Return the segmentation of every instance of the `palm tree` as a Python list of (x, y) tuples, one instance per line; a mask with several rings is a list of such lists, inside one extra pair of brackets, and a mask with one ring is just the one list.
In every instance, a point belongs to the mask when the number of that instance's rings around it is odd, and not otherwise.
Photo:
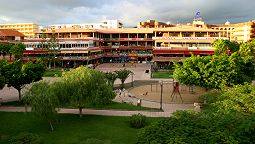
[(105, 76), (108, 82), (108, 85), (109, 83), (112, 87), (113, 89), (114, 83), (118, 77), (119, 76), (115, 73), (117, 72), (107, 72), (106, 71)]
[(121, 89), (125, 88), (124, 87), (124, 83), (125, 81), (130, 75), (130, 74), (134, 73), (131, 71), (126, 69), (122, 69), (114, 72), (118, 75), (117, 76), (121, 81)]

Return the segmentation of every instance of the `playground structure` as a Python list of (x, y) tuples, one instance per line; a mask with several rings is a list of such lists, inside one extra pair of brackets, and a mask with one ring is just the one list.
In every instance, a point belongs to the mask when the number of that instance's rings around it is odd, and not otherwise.
[(173, 80), (171, 81), (172, 80), (168, 81), (162, 81), (158, 83), (156, 83), (145, 85), (135, 87), (129, 90), (129, 94), (130, 93), (134, 96), (139, 99), (150, 101), (159, 102), (161, 101), (161, 92), (162, 94), (162, 102), (165, 103), (192, 103), (199, 102), (199, 96), (205, 93), (206, 91), (205, 89), (200, 87), (194, 86), (188, 86), (180, 84), (180, 83)]

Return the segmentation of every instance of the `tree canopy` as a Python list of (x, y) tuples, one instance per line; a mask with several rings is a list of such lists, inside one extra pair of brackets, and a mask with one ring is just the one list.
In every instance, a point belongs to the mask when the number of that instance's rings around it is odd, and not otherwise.
[(215, 56), (216, 55), (223, 55), (233, 53), (239, 50), (239, 44), (236, 42), (232, 42), (228, 40), (221, 39), (218, 39), (214, 40), (214, 41), (212, 45), (215, 48), (217, 49), (214, 51)]
[(0, 43), (0, 55), (2, 55), (5, 60), (5, 56), (8, 54), (10, 54), (10, 59), (8, 60), (11, 60), (11, 55), (10, 50), (13, 45), (14, 44), (4, 44)]
[(82, 108), (87, 107), (85, 106), (89, 104), (98, 105), (96, 104), (102, 105), (110, 103), (111, 101), (114, 97), (114, 93), (112, 92), (112, 88), (111, 86), (107, 84), (107, 81), (104, 74), (101, 72), (87, 68), (87, 67), (82, 66), (63, 73), (63, 77), (61, 81), (57, 83), (56, 84), (55, 86), (60, 88), (55, 88), (55, 92), (58, 96), (60, 100), (61, 98), (62, 103), (65, 103), (73, 105), (79, 108), (80, 115), (80, 117), (82, 112)]
[(25, 49), (25, 45), (22, 43), (17, 43), (10, 48), (10, 53), (14, 55), (15, 57), (15, 59), (21, 59), (23, 55), (23, 53)]
[(41, 81), (37, 83), (34, 83), (29, 91), (24, 94), (23, 100), (31, 106), (32, 110), (35, 114), (43, 119), (47, 120), (49, 124), (52, 131), (54, 130), (52, 123), (53, 120), (55, 120), (56, 112), (57, 114), (57, 109), (56, 109), (59, 105), (59, 101), (55, 94), (54, 93), (51, 85), (53, 85), (43, 81)]
[(253, 46), (252, 42), (245, 44), (241, 44), (241, 48), (237, 51), (233, 53), (229, 56), (224, 53), (222, 54), (210, 56), (192, 56), (184, 60), (180, 63), (175, 63), (174, 78), (180, 82), (187, 85), (196, 85), (207, 88), (220, 88), (224, 86), (232, 86), (238, 84), (243, 84), (246, 82), (250, 82), (253, 80), (255, 71), (254, 60), (253, 52), (247, 52), (245, 51)]
[(21, 100), (21, 89), (27, 84), (29, 84), (33, 82), (38, 81), (42, 78), (43, 74), (45, 71), (46, 70), (44, 64), (43, 64), (40, 62), (32, 63), (31, 61), (26, 64), (22, 64), (20, 60), (9, 63), (5, 65), (4, 65), (1, 72), (2, 74), (5, 78), (5, 82), (10, 88), (11, 86), (18, 90), (19, 96), (19, 100)]
[(3, 72), (3, 68), (7, 63), (8, 62), (4, 60), (0, 60), (0, 90), (3, 89), (6, 83), (5, 76), (4, 78)]
[(115, 73), (117, 72), (107, 72), (106, 71), (105, 76), (109, 85), (113, 86), (112, 87), (113, 89), (114, 83), (118, 77), (119, 76)]
[(124, 83), (126, 80), (130, 75), (130, 74), (134, 73), (132, 71), (125, 69), (121, 69), (114, 72), (118, 75), (117, 76), (121, 81), (121, 88), (124, 88)]

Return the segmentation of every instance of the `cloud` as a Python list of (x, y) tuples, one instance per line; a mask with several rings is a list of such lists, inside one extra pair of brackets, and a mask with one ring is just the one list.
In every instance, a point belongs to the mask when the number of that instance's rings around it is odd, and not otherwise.
[(45, 1), (37, 0), (1, 0), (0, 11), (0, 23), (29, 22), (35, 22), (41, 25), (45, 25), (57, 23), (95, 23), (100, 22), (103, 18), (112, 19), (118, 19), (122, 20), (125, 26), (136, 26), (137, 22), (144, 21), (148, 19), (154, 19), (158, 21), (163, 21), (165, 22), (170, 21), (174, 23), (191, 23), (196, 12), (200, 11), (202, 16), (207, 23), (223, 23), (227, 20), (233, 23), (248, 21), (254, 19), (255, 10), (253, 7), (255, 4), (255, 0), (247, 0), (243, 1), (237, 0), (215, 0), (211, 1), (205, 0), (153, 0), (43, 0)]

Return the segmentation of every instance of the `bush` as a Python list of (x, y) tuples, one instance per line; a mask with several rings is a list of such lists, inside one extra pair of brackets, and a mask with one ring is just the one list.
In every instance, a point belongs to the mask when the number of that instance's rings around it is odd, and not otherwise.
[(135, 114), (130, 117), (130, 121), (129, 122), (131, 127), (134, 128), (141, 128), (145, 126), (146, 122), (146, 116), (143, 115), (139, 113), (140, 114)]
[(11, 138), (10, 141), (11, 144), (42, 144), (42, 141), (39, 135), (31, 133), (25, 132), (19, 134), (18, 135)]

